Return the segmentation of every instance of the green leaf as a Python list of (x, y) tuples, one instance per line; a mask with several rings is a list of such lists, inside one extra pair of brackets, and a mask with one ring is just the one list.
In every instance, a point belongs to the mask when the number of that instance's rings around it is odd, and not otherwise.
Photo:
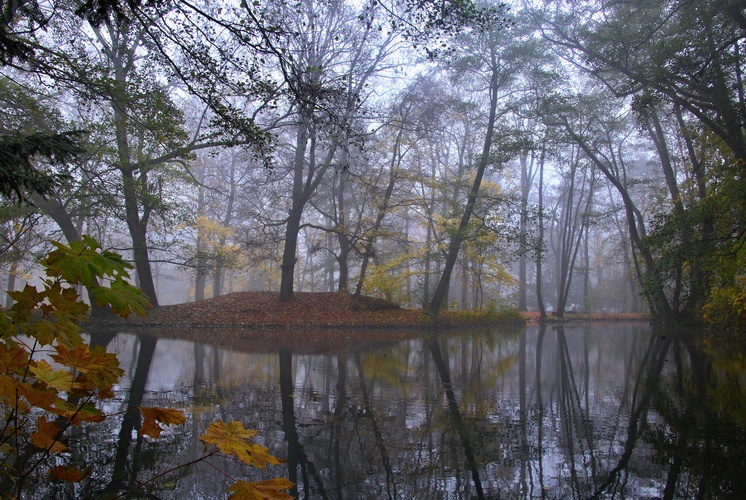
[(8, 294), (15, 302), (10, 309), (11, 314), (10, 316), (13, 321), (17, 323), (22, 322), (26, 322), (30, 320), (33, 312), (37, 309), (38, 305), (45, 299), (45, 294), (37, 290), (36, 287), (26, 284), (23, 290), (8, 292)]
[(129, 277), (128, 270), (133, 267), (124, 261), (122, 257), (116, 253), (101, 249), (100, 244), (88, 235), (82, 237), (81, 241), (75, 241), (67, 245), (55, 241), (51, 242), (56, 248), (41, 262), (47, 268), (47, 275), (59, 278), (71, 284), (81, 284), (87, 287), (97, 286), (97, 280), (102, 278)]
[(89, 289), (93, 299), (100, 306), (110, 305), (114, 313), (126, 318), (133, 312), (141, 316), (146, 316), (146, 311), (150, 306), (149, 302), (136, 287), (119, 278), (111, 282), (109, 288), (100, 286)]

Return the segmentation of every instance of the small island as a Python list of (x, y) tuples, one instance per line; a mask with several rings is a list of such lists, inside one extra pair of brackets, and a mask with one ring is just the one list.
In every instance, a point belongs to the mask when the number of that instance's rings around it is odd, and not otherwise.
[[(293, 300), (282, 302), (276, 292), (244, 292), (231, 293), (214, 298), (174, 305), (161, 306), (150, 310), (145, 317), (132, 315), (123, 322), (117, 321), (117, 325), (125, 324), (131, 327), (279, 329), (296, 328), (391, 328), (422, 329), (501, 325), (521, 326), (538, 322), (539, 313), (519, 312), (512, 308), (486, 308), (466, 311), (460, 310), (442, 310), (437, 318), (430, 318), (421, 309), (405, 308), (384, 299), (361, 295), (327, 292), (295, 292)], [(547, 322), (598, 321), (649, 321), (649, 314), (602, 314), (566, 313), (564, 318), (547, 317)], [(112, 324), (108, 318), (103, 322)]]

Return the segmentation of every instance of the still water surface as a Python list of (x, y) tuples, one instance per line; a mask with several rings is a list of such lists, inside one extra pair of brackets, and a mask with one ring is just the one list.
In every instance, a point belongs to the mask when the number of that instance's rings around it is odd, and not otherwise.
[(488, 330), (472, 333), (447, 333), (368, 348), (338, 347), (314, 353), (304, 349), (241, 346), (234, 349), (131, 333), (92, 337), (117, 354), (126, 375), (108, 412), (123, 412), (130, 406), (172, 406), (186, 411), (187, 424), (167, 431), (160, 445), (138, 440), (132, 415), (108, 419), (108, 427), (96, 435), (79, 435), (83, 453), (95, 458), (92, 481), (76, 490), (44, 491), (45, 495), (95, 496), (105, 491), (120, 493), (167, 468), (197, 458), (203, 449), (197, 438), (213, 420), (237, 420), (260, 433), (257, 440), (288, 463), (262, 471), (222, 458), (181, 469), (157, 481), (149, 493), (159, 498), (224, 498), (231, 478), (253, 480), (284, 476), (296, 483), (299, 498), (371, 499), (506, 498), (746, 498), (746, 377), (743, 351), (737, 346), (688, 332), (654, 332), (645, 324), (601, 324), (589, 326), (533, 327), (511, 332)]

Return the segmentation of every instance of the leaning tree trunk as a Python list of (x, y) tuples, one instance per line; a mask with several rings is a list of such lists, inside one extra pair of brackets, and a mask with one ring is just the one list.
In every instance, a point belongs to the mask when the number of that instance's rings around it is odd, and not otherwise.
[[(70, 215), (60, 201), (54, 198), (50, 197), (46, 199), (37, 193), (31, 195), (31, 202), (39, 209), (54, 220), (60, 228), (68, 243), (80, 241), (82, 240), (80, 233), (73, 223)], [(108, 309), (97, 305), (92, 299), (93, 295), (86, 288), (90, 301), (91, 315), (95, 317), (101, 317), (108, 314)], [(95, 280), (96, 284), (99, 282)]]
[(475, 206), (484, 173), (491, 160), (489, 154), (493, 139), (496, 117), (498, 85), (498, 68), (495, 61), (494, 49), (492, 56), (493, 60), (490, 83), (490, 107), (484, 143), (474, 181), (468, 195), (467, 201), (458, 229), (450, 240), (442, 274), (426, 312), (427, 316), (437, 316), (446, 298), (452, 272), (465, 236), (466, 230)]
[[(655, 261), (653, 255), (642, 243), (643, 236), (638, 228), (637, 208), (622, 180), (612, 173), (608, 165), (595, 154), (585, 140), (576, 134), (565, 119), (564, 125), (568, 133), (584, 151), (588, 157), (600, 170), (621, 196), (624, 205), (628, 229), (633, 251), (636, 255), (633, 258), (638, 279), (643, 286), (645, 296), (651, 311), (657, 318), (666, 321), (673, 317), (673, 311), (669, 303), (662, 286), (660, 283), (650, 283), (649, 279), (655, 271)], [(645, 226), (641, 226), (641, 231)], [(637, 260), (638, 255), (641, 260)]]

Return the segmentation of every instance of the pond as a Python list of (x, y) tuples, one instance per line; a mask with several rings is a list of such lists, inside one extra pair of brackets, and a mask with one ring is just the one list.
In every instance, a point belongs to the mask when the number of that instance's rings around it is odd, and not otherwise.
[[(107, 411), (120, 414), (93, 435), (82, 429), (75, 438), (93, 473), (90, 481), (77, 489), (37, 490), (41, 497), (80, 497), (123, 491), (171, 467), (196, 459), (204, 449), (197, 438), (213, 420), (237, 420), (259, 433), (256, 439), (288, 462), (262, 471), (223, 457), (182, 468), (155, 481), (141, 493), (160, 498), (225, 498), (232, 478), (250, 480), (286, 477), (298, 485), (292, 494), (304, 498), (364, 499), (507, 498), (746, 498), (746, 376), (743, 350), (725, 341), (682, 331), (654, 331), (644, 324), (597, 324), (577, 326), (532, 326), (516, 331), (450, 332), (392, 343), (317, 349), (244, 344), (231, 348), (125, 332), (92, 338), (117, 354), (126, 375)], [(187, 415), (187, 423), (165, 431), (159, 444), (137, 438), (134, 421), (124, 410), (139, 405), (180, 407)]]

